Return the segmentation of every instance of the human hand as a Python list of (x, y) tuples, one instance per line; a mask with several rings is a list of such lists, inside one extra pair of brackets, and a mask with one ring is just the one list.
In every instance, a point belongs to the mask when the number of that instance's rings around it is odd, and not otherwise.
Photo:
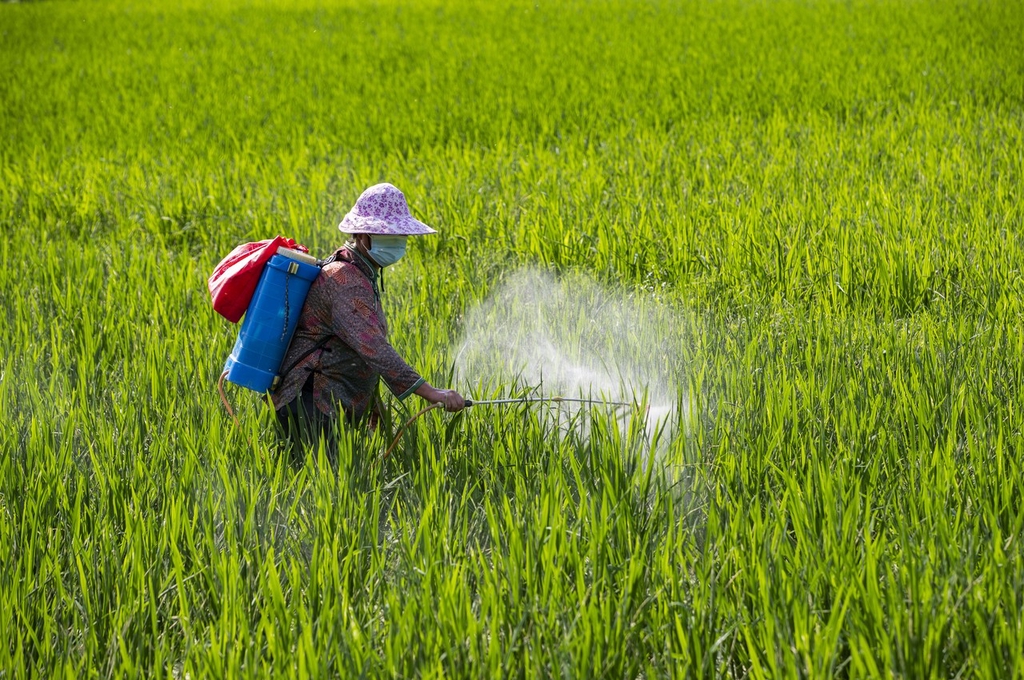
[(457, 391), (453, 390), (439, 389), (435, 388), (428, 383), (424, 382), (414, 393), (432, 404), (442, 404), (448, 412), (454, 412), (462, 410), (466, 406), (465, 399)]
[(427, 394), (421, 395), (430, 402), (443, 404), (446, 411), (455, 412), (462, 410), (465, 406), (465, 400), (456, 390), (440, 389), (432, 388)]

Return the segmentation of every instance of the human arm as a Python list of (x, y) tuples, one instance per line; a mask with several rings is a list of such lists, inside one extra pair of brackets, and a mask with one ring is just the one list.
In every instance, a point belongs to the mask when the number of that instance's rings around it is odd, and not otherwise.
[(458, 411), (465, 407), (465, 401), (459, 393), (453, 390), (438, 389), (429, 384), (410, 366), (404, 361), (387, 340), (384, 322), (377, 304), (372, 286), (364, 276), (353, 269), (354, 265), (343, 265), (331, 269), (328, 275), (332, 301), (330, 314), (332, 331), (344, 342), (356, 351), (371, 369), (378, 373), (395, 396), (402, 400), (411, 394), (416, 394), (431, 403), (443, 403), (447, 411)]
[(326, 269), (321, 277), (329, 288), (328, 296), (331, 302), (323, 311), (323, 317), (329, 319), (330, 331), (359, 357), (366, 369), (380, 376), (391, 392), (402, 401), (426, 382), (413, 368), (406, 363), (391, 345), (386, 336), (386, 326), (371, 283), (354, 265), (344, 263), (339, 266)]

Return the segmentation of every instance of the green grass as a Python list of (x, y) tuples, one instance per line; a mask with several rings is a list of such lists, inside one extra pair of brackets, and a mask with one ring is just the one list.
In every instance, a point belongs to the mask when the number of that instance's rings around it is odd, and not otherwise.
[[(497, 3), (496, 2), (174, 3), (47, 2), (0, 5), (0, 678), (317, 676), (476, 677), (1024, 677), (1024, 485), (1021, 388), (1024, 383), (1024, 10), (1016, 0), (909, 2), (868, 0)], [(664, 371), (694, 420), (654, 474), (621, 452), (632, 445), (598, 408), (566, 435), (533, 410), (509, 409), (427, 416), (383, 466), (374, 464), (384, 439), (346, 432), (336, 470), (321, 459), (296, 470), (275, 450), (265, 405), (237, 390), (243, 432), (224, 414), (213, 386), (237, 331), (211, 310), (204, 282), (214, 264), (237, 243), (285, 233), (324, 253), (340, 242), (335, 225), (364, 187), (385, 179), (404, 189), (416, 214), (442, 233), (416, 242), (389, 275), (385, 300), (395, 346), (434, 383), (446, 384), (464, 317), (522, 267), (587, 277), (685, 320)]]

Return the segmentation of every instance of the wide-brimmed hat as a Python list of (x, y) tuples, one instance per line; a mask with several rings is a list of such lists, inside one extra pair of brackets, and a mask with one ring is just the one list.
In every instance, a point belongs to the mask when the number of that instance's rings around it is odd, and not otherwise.
[(396, 187), (388, 183), (382, 183), (370, 187), (361, 194), (354, 206), (345, 216), (338, 226), (339, 230), (348, 234), (373, 234), (403, 236), (422, 235), (436, 233), (435, 230), (411, 216), (404, 194)]

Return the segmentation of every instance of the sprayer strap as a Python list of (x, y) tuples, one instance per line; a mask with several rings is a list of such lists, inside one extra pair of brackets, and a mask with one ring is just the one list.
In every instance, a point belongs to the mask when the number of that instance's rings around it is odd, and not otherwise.
[(314, 352), (322, 348), (334, 337), (332, 334), (328, 334), (311, 348), (298, 357), (289, 367), (280, 374), (282, 378), (286, 376), (300, 363)]
[(336, 252), (325, 259), (317, 261), (317, 267), (322, 268), (328, 264), (336, 261), (338, 253)]
[[(330, 341), (333, 336), (332, 334), (328, 334), (311, 348), (305, 352), (294, 361), (293, 361), (289, 367), (279, 374), (283, 378), (289, 374), (296, 366), (314, 352), (324, 347)], [(321, 268), (337, 260), (337, 252), (323, 260), (318, 260), (316, 266)]]

